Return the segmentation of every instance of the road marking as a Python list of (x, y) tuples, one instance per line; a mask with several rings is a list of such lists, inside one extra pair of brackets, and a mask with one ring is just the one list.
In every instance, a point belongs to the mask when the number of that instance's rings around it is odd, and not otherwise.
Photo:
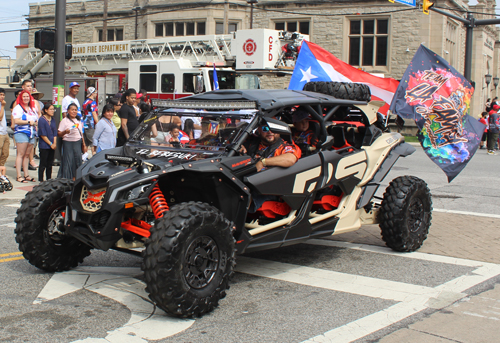
[(401, 257), (412, 258), (464, 266), (478, 267), (466, 275), (460, 276), (443, 284), (437, 286), (433, 289), (438, 292), (439, 296), (434, 298), (421, 295), (398, 303), (388, 308), (364, 317), (347, 324), (326, 332), (303, 342), (304, 343), (331, 342), (341, 343), (354, 341), (373, 333), (428, 308), (441, 309), (461, 299), (458, 295), (466, 296), (465, 291), (487, 280), (500, 275), (500, 265), (496, 264), (448, 257), (415, 252), (409, 253), (396, 253), (385, 247), (373, 246), (343, 242), (331, 241), (311, 240), (307, 243), (321, 245), (341, 247), (394, 255)]
[(21, 204), (20, 203), (15, 203), (17, 204), (8, 204), (4, 206), (17, 208), (21, 207)]
[(169, 317), (149, 300), (145, 288), (145, 283), (133, 277), (141, 274), (141, 270), (137, 268), (109, 267), (79, 267), (74, 270), (61, 273), (55, 273), (39, 294), (33, 304), (38, 304), (71, 293), (80, 289), (85, 289), (112, 299), (123, 304), (129, 308), (131, 312), (130, 320), (123, 326), (108, 333), (105, 338), (96, 338), (90, 337), (75, 342), (81, 343), (102, 342), (122, 342), (147, 343), (147, 340), (160, 340), (176, 334), (187, 329), (194, 324), (194, 320)]
[(3, 259), (0, 259), (0, 263), (12, 261), (25, 259), (24, 258), (23, 256), (20, 257), (15, 257)]
[(433, 209), (433, 211), (438, 212), (454, 214), (468, 215), (475, 216), (483, 217), (494, 218), (500, 219), (500, 215), (494, 214), (488, 214), (475, 212), (461, 211), (454, 210), (440, 209)]
[(8, 253), (0, 254), (0, 257), (4, 257), (17, 255), (21, 255), (23, 253), (21, 252), (14, 252), (12, 253)]
[[(423, 286), (363, 276), (331, 271), (322, 269), (300, 266), (292, 264), (239, 256), (237, 260), (236, 271), (248, 274), (299, 284), (326, 289), (370, 297), (396, 301), (405, 301), (419, 295), (425, 295), (430, 298), (439, 296), (440, 292), (430, 287)], [(455, 296), (459, 299), (467, 295), (460, 293)]]
[(405, 252), (396, 252), (387, 247), (362, 244), (347, 242), (329, 240), (311, 239), (306, 242), (306, 244), (320, 245), (324, 246), (346, 248), (356, 250), (379, 253), (393, 256), (423, 260), (433, 262), (443, 263), (462, 266), (473, 267), (488, 265), (495, 265), (497, 264), (471, 260), (439, 255), (435, 255), (426, 253), (416, 252), (409, 253)]

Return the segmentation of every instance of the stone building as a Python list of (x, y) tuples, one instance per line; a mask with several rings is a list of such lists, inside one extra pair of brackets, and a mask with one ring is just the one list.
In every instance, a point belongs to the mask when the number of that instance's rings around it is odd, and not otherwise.
[[(108, 0), (108, 16), (106, 37), (108, 41), (167, 37), (225, 33), (247, 28), (266, 28), (300, 32), (309, 35), (311, 41), (321, 46), (343, 60), (370, 73), (400, 79), (419, 45), (423, 44), (449, 61), (455, 68), (463, 73), (464, 69), (465, 41), (466, 31), (464, 25), (452, 18), (433, 12), (428, 15), (423, 14), (421, 10), (383, 0), (341, 0), (330, 2), (318, 0), (260, 0), (254, 5), (253, 16), (250, 4), (245, 1), (233, 0), (229, 3), (220, 1), (168, 0)], [(499, 30), (493, 26), (483, 26), (474, 28), (472, 80), (477, 84), (470, 113), (476, 116), (483, 110), (486, 99), (498, 95), (492, 81), (488, 86), (485, 81), (485, 74), (499, 77), (500, 58)], [(67, 0), (67, 18), (66, 41), (73, 44), (99, 42), (103, 40), (103, 0)], [(495, 0), (480, 0), (476, 6), (470, 6), (465, 0), (444, 0), (438, 5), (454, 15), (465, 16), (465, 11), (474, 11), (476, 19), (491, 18), (494, 13)], [(29, 45), (33, 47), (33, 32), (42, 27), (54, 26), (55, 2), (30, 3), (29, 24)], [(264, 88), (287, 88), (289, 76), (264, 76), (261, 81)]]

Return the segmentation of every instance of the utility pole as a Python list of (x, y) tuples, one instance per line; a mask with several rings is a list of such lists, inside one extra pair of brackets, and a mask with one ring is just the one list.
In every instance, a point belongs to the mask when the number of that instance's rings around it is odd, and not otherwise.
[[(105, 42), (107, 42), (107, 24), (108, 0), (102, 0), (104, 1), (103, 8), (103, 27), (102, 31), (103, 31), (102, 37), (102, 41)], [(137, 23), (136, 24), (137, 26)]]
[(258, 0), (247, 0), (247, 2), (251, 5), (250, 14), (250, 29), (253, 29), (253, 16), (254, 4), (257, 4), (258, 2)]
[(141, 9), (138, 5), (133, 8), (133, 11), (135, 11), (135, 40), (139, 39), (138, 38), (138, 11)]
[[(56, 30), (55, 37), (55, 50), (54, 57), (53, 80), (53, 102), (56, 112), (54, 116), (57, 128), (62, 118), (61, 107), (64, 95), (65, 75), (65, 35), (66, 13), (66, 0), (56, 0), (55, 26)], [(57, 145), (57, 149), (55, 153), (54, 165), (59, 165), (61, 160), (61, 147), (62, 139), (58, 139)]]
[(228, 32), (228, 15), (229, 5), (227, 0), (225, 0), (224, 5), (224, 9), (223, 26), (223, 34), (227, 34)]

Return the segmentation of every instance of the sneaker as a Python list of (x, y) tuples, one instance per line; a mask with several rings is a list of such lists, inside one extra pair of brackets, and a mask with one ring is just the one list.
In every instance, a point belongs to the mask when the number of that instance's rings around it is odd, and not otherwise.
[(497, 155), (497, 153), (493, 152), (495, 151), (490, 150), (486, 153), (489, 155)]

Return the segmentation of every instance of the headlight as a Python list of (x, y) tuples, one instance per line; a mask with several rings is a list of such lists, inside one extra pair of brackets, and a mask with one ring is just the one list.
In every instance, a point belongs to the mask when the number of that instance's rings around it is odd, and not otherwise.
[(151, 183), (148, 184), (139, 186), (132, 189), (126, 192), (125, 195), (124, 199), (129, 200), (133, 200), (139, 198), (148, 190), (151, 185)]

